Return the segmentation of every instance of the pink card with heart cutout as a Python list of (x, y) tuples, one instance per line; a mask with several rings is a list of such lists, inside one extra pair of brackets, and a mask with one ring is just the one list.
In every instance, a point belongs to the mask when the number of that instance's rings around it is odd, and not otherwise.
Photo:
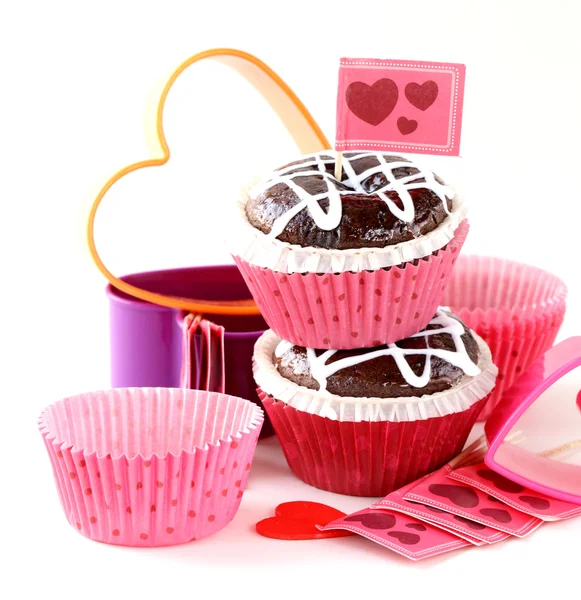
[(374, 59), (342, 58), (340, 62), (337, 107), (336, 139), (335, 148), (340, 151), (359, 150), (377, 150), (455, 156), (459, 156), (464, 90), (465, 68), (463, 64)]
[(472, 546), (469, 542), (443, 530), (404, 514), (382, 509), (378, 510), (368, 508), (338, 519), (319, 529), (323, 530), (344, 529), (365, 537), (397, 553), (415, 561), (427, 558), (458, 549)]
[(496, 543), (511, 537), (508, 533), (502, 532), (458, 515), (447, 512), (442, 509), (404, 499), (404, 495), (419, 483), (415, 481), (391, 493), (385, 498), (373, 506), (374, 508), (389, 509), (406, 514), (459, 536), (477, 546)]
[(446, 466), (422, 480), (404, 495), (403, 499), (424, 504), (440, 509), (457, 516), (518, 537), (524, 537), (537, 529), (544, 521), (519, 511), (482, 491), (460, 483), (451, 483), (447, 476), (451, 471), (450, 466)]
[(480, 490), (489, 495), (522, 512), (533, 516), (544, 521), (554, 521), (566, 519), (581, 515), (581, 506), (576, 504), (553, 498), (527, 488), (489, 469), (484, 463), (459, 468), (448, 473), (447, 478), (458, 481)]

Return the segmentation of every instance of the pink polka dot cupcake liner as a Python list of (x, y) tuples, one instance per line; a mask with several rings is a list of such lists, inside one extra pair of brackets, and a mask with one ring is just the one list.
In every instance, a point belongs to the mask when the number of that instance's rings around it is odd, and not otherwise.
[(238, 256), (234, 258), (266, 322), (277, 335), (293, 344), (316, 348), (346, 349), (379, 346), (406, 338), (424, 328), (433, 317), (440, 302), (469, 229), (468, 221), (463, 220), (449, 243), (441, 249), (421, 259), (382, 269), (328, 274), (302, 273), (287, 274), (251, 264)]
[(480, 416), (480, 420), (486, 420), (504, 393), (522, 372), (553, 345), (564, 318), (566, 307), (567, 288), (561, 279), (550, 273), (526, 264), (485, 256), (463, 256), (459, 260), (446, 288), (443, 301), (446, 305), (487, 342), (499, 371), (496, 386)]
[(184, 543), (208, 536), (220, 530), (232, 520), (241, 502), (263, 419), (263, 412), (254, 403), (223, 394), (191, 390), (134, 388), (83, 394), (57, 402), (43, 411), (39, 421), (39, 428), (49, 455), (60, 500), (68, 522), (82, 534), (96, 541), (131, 546), (164, 546)]
[(273, 425), (289, 467), (297, 477), (309, 485), (331, 492), (356, 496), (382, 497), (444, 465), (461, 451), (476, 419), (486, 400), (482, 399), (465, 411), (419, 421), (396, 422), (384, 421), (372, 422), (368, 421), (354, 422), (337, 421), (299, 410), (270, 396), (259, 388), (259, 396)]

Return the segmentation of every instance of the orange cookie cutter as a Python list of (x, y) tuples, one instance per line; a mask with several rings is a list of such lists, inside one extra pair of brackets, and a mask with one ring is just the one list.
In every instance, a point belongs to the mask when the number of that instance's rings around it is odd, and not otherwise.
[(153, 293), (130, 284), (117, 277), (107, 269), (98, 252), (94, 236), (94, 223), (99, 206), (112, 186), (128, 174), (141, 169), (162, 166), (168, 162), (170, 154), (163, 127), (163, 115), (166, 99), (170, 90), (180, 75), (193, 64), (206, 59), (212, 59), (229, 66), (245, 78), (267, 101), (275, 111), (295, 141), (301, 153), (306, 154), (330, 148), (330, 144), (321, 129), (303, 103), (281, 77), (262, 61), (253, 55), (236, 49), (217, 48), (204, 51), (194, 55), (182, 63), (171, 75), (164, 87), (157, 106), (156, 121), (157, 138), (161, 149), (161, 156), (131, 164), (114, 174), (104, 185), (93, 202), (88, 219), (87, 232), (88, 244), (93, 260), (101, 272), (114, 287), (129, 295), (154, 304), (199, 314), (207, 313), (229, 315), (256, 315), (261, 313), (253, 300), (221, 301), (199, 300)]

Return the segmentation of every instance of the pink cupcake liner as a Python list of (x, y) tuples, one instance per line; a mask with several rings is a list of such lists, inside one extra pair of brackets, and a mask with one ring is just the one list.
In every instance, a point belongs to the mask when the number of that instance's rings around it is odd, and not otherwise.
[(333, 420), (299, 410), (273, 398), (259, 388), (258, 392), (272, 423), (289, 466), (296, 476), (309, 485), (331, 492), (357, 496), (371, 496), (382, 497), (395, 490), (446, 464), (461, 451), (472, 427), (487, 398), (482, 399), (464, 411), (430, 419), (400, 422), (379, 421), (350, 422)]
[(179, 544), (208, 536), (223, 528), (234, 516), (240, 504), (263, 419), (263, 411), (251, 402), (223, 394), (191, 390), (134, 388), (83, 394), (60, 401), (48, 407), (40, 416), (39, 425), (51, 462), (60, 500), (68, 521), (85, 536), (101, 542), (132, 546), (159, 546)]
[(445, 247), (422, 259), (380, 270), (331, 274), (300, 273), (286, 274), (250, 264), (238, 256), (234, 258), (265, 320), (278, 336), (297, 345), (318, 348), (346, 349), (377, 346), (406, 338), (424, 328), (433, 317), (442, 297), (443, 293), (469, 229), (468, 221), (464, 219), (457, 229), (454, 237)]
[(493, 359), (499, 370), (497, 384), (480, 416), (480, 420), (486, 420), (504, 393), (521, 373), (527, 369), (537, 358), (552, 346), (560, 328), (565, 314), (567, 289), (564, 283), (555, 275), (532, 266), (491, 257), (477, 256), (466, 256), (460, 258), (448, 283), (442, 303), (450, 307), (468, 326), (479, 334), (489, 345)]

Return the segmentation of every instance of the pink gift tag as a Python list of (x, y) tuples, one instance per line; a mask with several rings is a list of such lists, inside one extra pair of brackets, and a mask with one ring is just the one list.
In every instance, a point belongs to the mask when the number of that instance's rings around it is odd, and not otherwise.
[(365, 537), (412, 560), (419, 560), (461, 548), (471, 546), (470, 542), (459, 538), (453, 534), (442, 530), (427, 523), (423, 523), (414, 518), (407, 515), (383, 509), (377, 510), (367, 508), (360, 511), (333, 521), (324, 527), (320, 527), (321, 530), (344, 529)]
[(370, 59), (342, 58), (340, 62), (337, 107), (336, 141), (335, 148), (340, 151), (364, 149), (459, 156), (465, 73), (465, 66), (461, 64)]
[(518, 537), (524, 537), (538, 528), (544, 522), (537, 518), (519, 511), (511, 507), (481, 491), (460, 483), (451, 483), (447, 476), (451, 471), (450, 467), (446, 466), (422, 480), (404, 495), (404, 499), (425, 504), (448, 512), (454, 515)]
[(581, 506), (553, 498), (527, 488), (489, 469), (483, 462), (479, 464), (463, 467), (450, 472), (447, 477), (474, 487), (516, 509), (545, 521), (553, 521), (566, 519), (581, 515)]
[(406, 494), (419, 483), (415, 481), (392, 493), (376, 504), (374, 508), (386, 508), (409, 515), (459, 536), (477, 546), (499, 542), (511, 537), (508, 533), (498, 531), (484, 525), (447, 512), (441, 509), (403, 499)]

